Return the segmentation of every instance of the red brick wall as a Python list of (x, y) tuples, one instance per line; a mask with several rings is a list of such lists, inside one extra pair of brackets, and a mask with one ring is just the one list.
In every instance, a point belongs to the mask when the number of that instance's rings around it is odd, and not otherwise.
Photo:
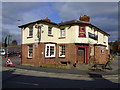
[(65, 56), (65, 58), (60, 58), (59, 55), (59, 44), (56, 44), (56, 57), (54, 58), (45, 58), (45, 52), (44, 47), (45, 49), (45, 44), (44, 43), (40, 43), (38, 46), (38, 48), (33, 45), (33, 58), (32, 59), (28, 59), (28, 45), (30, 44), (26, 45), (22, 45), (22, 63), (23, 65), (27, 65), (40, 66), (42, 64), (51, 64), (60, 63), (60, 61), (70, 61), (73, 65), (75, 63), (76, 57), (76, 48), (75, 44), (64, 44), (65, 46), (66, 51)]
[(71, 64), (74, 64), (76, 59), (76, 45), (71, 43), (72, 44), (66, 44), (66, 60), (71, 62)]
[(44, 56), (44, 45), (45, 44), (41, 43), (37, 46), (39, 47), (35, 47), (34, 45), (33, 49), (34, 47), (33, 52), (33, 56), (34, 64), (35, 66), (39, 66), (43, 63), (45, 62), (43, 62)]
[(63, 45), (61, 44), (56, 44), (56, 57), (54, 58), (49, 59), (51, 58), (47, 59), (48, 58), (43, 59), (45, 60), (45, 64), (51, 64), (60, 63), (60, 61), (71, 61), (69, 62), (74, 63), (75, 62), (76, 54), (76, 49), (75, 44), (62, 44), (65, 45), (65, 50), (66, 50), (65, 54), (65, 58), (63, 58), (59, 57), (59, 45)]
[(33, 63), (34, 63), (32, 59), (27, 59), (28, 53), (27, 49), (28, 51), (28, 46), (26, 45), (22, 45), (22, 60), (21, 64), (26, 65), (26, 64), (29, 65), (33, 65)]
[(101, 51), (102, 50), (100, 46), (95, 46), (95, 59), (96, 63), (101, 64), (105, 64), (107, 62), (108, 58), (108, 50), (103, 51), (106, 53), (102, 54)]
[(33, 44), (33, 57), (32, 58), (28, 58), (28, 45), (30, 44), (25, 45), (24, 43), (22, 46), (22, 63), (20, 64), (27, 65), (31, 65), (35, 66), (33, 65), (38, 66), (42, 64), (42, 52), (44, 48), (43, 47), (44, 43), (43, 45), (42, 43), (38, 45), (38, 48), (34, 46), (36, 45)]
[[(56, 57), (54, 58), (45, 58), (45, 45), (44, 43), (40, 43), (37, 48), (34, 44), (33, 47), (33, 58), (31, 59), (26, 58), (28, 57), (28, 45), (22, 45), (22, 63), (23, 65), (27, 65), (40, 66), (42, 64), (51, 64), (60, 63), (60, 61), (70, 61), (72, 65), (73, 64), (74, 64), (77, 59), (77, 55), (75, 54), (77, 54), (76, 49), (77, 49), (75, 44), (71, 43), (72, 44), (68, 43), (70, 44), (64, 44), (65, 46), (66, 51), (65, 56), (65, 58), (60, 58), (59, 55), (59, 45), (63, 45), (61, 44), (56, 44)], [(95, 46), (95, 61), (98, 63), (105, 64), (107, 62), (108, 58), (108, 50), (105, 50), (105, 54), (102, 54), (101, 51), (101, 47), (99, 46)]]

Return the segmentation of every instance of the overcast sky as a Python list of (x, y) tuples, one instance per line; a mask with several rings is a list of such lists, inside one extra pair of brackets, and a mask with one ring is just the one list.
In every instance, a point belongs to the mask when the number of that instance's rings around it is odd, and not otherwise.
[[(118, 39), (118, 3), (116, 2), (83, 2), (85, 3), (79, 2), (2, 2), (2, 36), (4, 37), (9, 34), (13, 36), (13, 39), (17, 39), (20, 44), (21, 31), (18, 27), (19, 25), (42, 19), (46, 18), (44, 17), (48, 17), (50, 18), (52, 22), (54, 22), (58, 23), (62, 21), (66, 21), (76, 19), (78, 20), (80, 16), (85, 15), (89, 15), (91, 18), (90, 24), (91, 23), (104, 31), (110, 34), (109, 41), (114, 41)], [(22, 21), (17, 21), (20, 20)]]

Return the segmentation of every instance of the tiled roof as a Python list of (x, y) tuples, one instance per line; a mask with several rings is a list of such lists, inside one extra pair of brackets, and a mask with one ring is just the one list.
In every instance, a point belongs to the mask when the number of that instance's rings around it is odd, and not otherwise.
[(42, 22), (52, 24), (58, 26), (58, 24), (56, 23), (47, 21), (43, 19), (42, 21), (42, 19), (34, 22), (32, 22), (22, 25), (18, 26), (20, 28), (27, 26), (31, 24), (39, 23)]
[(60, 26), (71, 25), (81, 25), (79, 24), (83, 25), (81, 24), (89, 26), (94, 27), (99, 31), (109, 36), (111, 35), (107, 33), (95, 26), (88, 22), (81, 21), (77, 20), (72, 20), (59, 23), (58, 24), (50, 21), (46, 21), (45, 19), (42, 19), (40, 20), (26, 24), (19, 26), (18, 27), (20, 28), (25, 27), (31, 24), (40, 23), (46, 23), (54, 25), (58, 27)]
[(69, 21), (59, 23), (59, 25), (63, 25), (76, 24), (81, 24), (79, 23), (87, 24), (91, 24), (86, 22), (75, 20), (71, 20)]
[(59, 23), (60, 26), (67, 25), (81, 25), (79, 24), (83, 25), (81, 24), (86, 25), (93, 27), (94, 27), (99, 31), (109, 36), (111, 35), (107, 33), (100, 29), (94, 25), (90, 24), (92, 23), (82, 21), (76, 20), (70, 20), (72, 21), (68, 21)]

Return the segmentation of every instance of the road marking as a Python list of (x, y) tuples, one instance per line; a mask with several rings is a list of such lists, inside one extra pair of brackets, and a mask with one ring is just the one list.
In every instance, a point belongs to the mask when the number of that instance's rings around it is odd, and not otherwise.
[(33, 85), (38, 86), (40, 84), (31, 83), (21, 82), (11, 81), (13, 82), (21, 84)]

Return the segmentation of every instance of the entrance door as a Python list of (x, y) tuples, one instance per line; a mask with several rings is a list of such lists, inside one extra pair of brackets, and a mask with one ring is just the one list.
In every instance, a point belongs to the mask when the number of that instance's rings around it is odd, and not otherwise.
[(85, 63), (85, 48), (78, 47), (78, 63)]

